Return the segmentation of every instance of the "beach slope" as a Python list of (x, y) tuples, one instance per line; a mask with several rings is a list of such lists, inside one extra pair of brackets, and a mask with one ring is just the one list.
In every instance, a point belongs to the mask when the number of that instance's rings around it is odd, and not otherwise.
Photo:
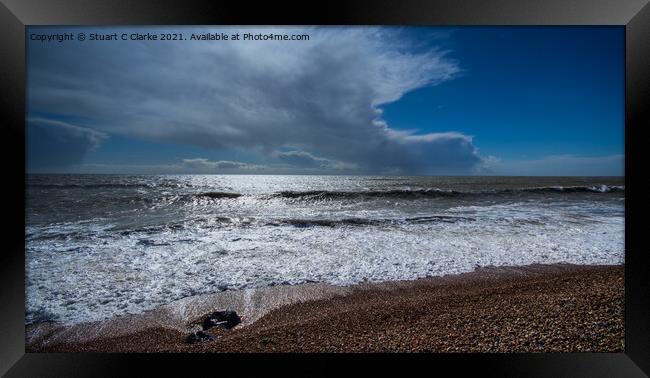
[[(28, 326), (27, 333), (33, 337), (27, 343), (27, 351), (50, 352), (92, 351), (97, 352), (620, 352), (624, 350), (624, 266), (586, 266), (558, 264), (517, 267), (491, 267), (464, 274), (407, 281), (359, 284), (345, 289), (317, 290), (324, 295), (296, 296), (296, 300), (281, 301), (253, 322), (247, 321), (230, 330), (214, 329), (206, 330), (215, 340), (192, 343), (186, 341), (191, 328), (164, 326), (135, 327), (114, 337), (103, 336), (88, 340), (74, 341), (69, 338), (34, 338), (35, 331), (43, 325)], [(140, 318), (156, 316), (154, 312), (128, 318), (129, 324), (136, 324)], [(67, 329), (51, 326), (53, 334)], [(286, 287), (281, 290), (299, 290), (298, 286)]]

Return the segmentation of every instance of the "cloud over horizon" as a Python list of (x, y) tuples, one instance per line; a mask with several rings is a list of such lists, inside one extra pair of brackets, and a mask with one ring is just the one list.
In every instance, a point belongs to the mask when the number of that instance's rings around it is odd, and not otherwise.
[[(64, 46), (31, 45), (28, 54), (28, 104), (31, 116), (75, 118), (86, 128), (104, 136), (114, 135), (143, 140), (174, 143), (215, 150), (240, 150), (257, 154), (261, 162), (326, 170), (354, 170), (361, 173), (440, 174), (469, 173), (481, 160), (470, 136), (454, 131), (423, 134), (391, 128), (382, 117), (382, 105), (396, 101), (409, 92), (451, 80), (461, 73), (460, 65), (447, 52), (435, 48), (414, 50), (410, 41), (394, 28), (329, 28), (260, 28), (251, 32), (298, 33), (310, 34), (310, 41), (245, 41), (123, 42), (72, 44)], [(236, 162), (199, 161), (185, 161), (185, 167), (244, 168)], [(82, 163), (84, 154), (90, 150), (84, 147), (66, 159), (66, 164)], [(213, 32), (217, 29), (191, 28), (184, 32)], [(217, 28), (226, 33), (241, 32), (243, 28), (233, 29)]]
[(261, 170), (265, 168), (264, 166), (254, 164), (250, 164), (236, 161), (213, 161), (203, 158), (195, 158), (191, 159), (183, 159), (182, 164), (180, 168), (184, 168), (204, 172), (211, 172), (223, 170), (223, 171), (234, 170), (242, 171), (255, 170)]
[(88, 152), (100, 147), (102, 141), (108, 137), (105, 133), (59, 121), (55, 121), (41, 118), (27, 118), (28, 127), (27, 138), (27, 167), (53, 168), (72, 165), (80, 162)]
[(501, 175), (510, 175), (531, 176), (535, 175), (548, 176), (620, 176), (624, 175), (624, 154), (614, 154), (605, 156), (552, 155), (534, 159), (502, 160), (495, 157), (487, 157), (483, 159), (481, 164), (477, 168), (482, 174)]

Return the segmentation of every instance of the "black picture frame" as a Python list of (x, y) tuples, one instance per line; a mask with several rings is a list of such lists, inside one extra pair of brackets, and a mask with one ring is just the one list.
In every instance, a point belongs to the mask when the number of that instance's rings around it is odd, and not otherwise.
[[(177, 365), (179, 358), (191, 362), (198, 372), (211, 371), (204, 364), (236, 364), (239, 370), (259, 367), (249, 362), (252, 356), (154, 356), (107, 354), (53, 354), (25, 353), (24, 301), (25, 253), (24, 235), (25, 195), (25, 27), (31, 25), (216, 25), (220, 24), (291, 25), (624, 25), (626, 42), (625, 165), (626, 206), (625, 213), (625, 352), (597, 354), (439, 354), (411, 356), (360, 357), (376, 368), (394, 365), (395, 359), (417, 360), (435, 368), (452, 367), (457, 374), (469, 369), (491, 375), (508, 376), (622, 376), (645, 376), (650, 373), (650, 294), (648, 257), (643, 244), (646, 188), (648, 181), (640, 170), (643, 166), (643, 128), (648, 125), (648, 106), (650, 102), (650, 7), (647, 0), (456, 0), (403, 1), (369, 0), (289, 3), (267, 2), (261, 3), (190, 0), (181, 1), (73, 0), (0, 0), (0, 104), (4, 134), (2, 155), (5, 166), (4, 225), (5, 243), (0, 252), (0, 374), (10, 376), (113, 376), (133, 372), (132, 364), (147, 362), (151, 369)], [(286, 364), (286, 356), (256, 356), (265, 363), (282, 358)], [(306, 358), (293, 356), (292, 363)], [(330, 363), (322, 368), (334, 368)]]

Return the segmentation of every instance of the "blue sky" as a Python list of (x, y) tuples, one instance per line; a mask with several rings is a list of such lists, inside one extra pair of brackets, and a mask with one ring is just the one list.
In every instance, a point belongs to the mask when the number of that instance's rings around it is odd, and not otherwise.
[[(264, 173), (548, 175), (623, 175), (624, 135), (624, 29), (620, 27), (540, 27), (270, 28), (50, 28), (30, 27), (27, 33), (28, 65), (27, 163), (29, 172), (142, 173)], [(100, 41), (33, 42), (29, 35), (66, 32), (105, 33), (160, 32), (172, 29), (185, 35), (224, 31), (311, 35), (309, 41), (189, 41), (173, 42)]]

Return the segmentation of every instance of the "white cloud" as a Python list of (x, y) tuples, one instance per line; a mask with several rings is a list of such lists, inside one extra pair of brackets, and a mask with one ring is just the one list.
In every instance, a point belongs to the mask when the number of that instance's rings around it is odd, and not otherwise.
[(444, 172), (467, 172), (480, 162), (471, 138), (460, 133), (437, 133), (421, 135), (391, 129), (382, 118), (381, 106), (399, 99), (407, 92), (453, 79), (462, 70), (447, 52), (435, 49), (412, 51), (411, 42), (393, 28), (346, 28), (326, 28), (188, 29), (183, 32), (265, 32), (310, 34), (310, 41), (235, 41), (129, 42), (70, 44), (49, 48), (44, 44), (30, 45), (28, 57), (28, 103), (31, 114), (52, 114), (79, 118), (99, 132), (149, 140), (179, 143), (213, 149), (238, 149), (257, 153), (261, 160), (272, 158), (277, 150), (296, 149), (304, 154), (283, 157), (285, 161), (303, 164), (320, 159), (356, 167), (361, 172), (439, 173)]
[(298, 150), (292, 150), (294, 151), (280, 152), (275, 152), (271, 155), (291, 167), (302, 168), (318, 168), (328, 170), (334, 169), (335, 170), (353, 170), (358, 167), (354, 164), (347, 163), (340, 161), (327, 159), (315, 156), (307, 152)]
[(191, 170), (200, 170), (204, 171), (206, 170), (215, 172), (221, 170), (227, 171), (228, 170), (262, 170), (266, 168), (262, 165), (252, 164), (234, 161), (227, 161), (223, 160), (217, 161), (209, 161), (208, 159), (200, 158), (194, 158), (192, 159), (183, 159), (182, 164), (183, 167)]

